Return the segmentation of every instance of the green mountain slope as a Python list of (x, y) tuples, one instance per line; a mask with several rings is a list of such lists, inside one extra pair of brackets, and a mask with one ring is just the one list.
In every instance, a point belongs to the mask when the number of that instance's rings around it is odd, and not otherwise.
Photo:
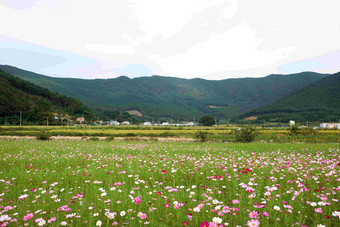
[(5, 122), (5, 117), (8, 123), (18, 123), (20, 111), (22, 111), (23, 120), (27, 123), (34, 123), (38, 124), (46, 121), (48, 116), (52, 123), (54, 118), (53, 113), (73, 115), (91, 114), (91, 111), (78, 100), (72, 97), (68, 97), (54, 93), (45, 88), (40, 87), (36, 85), (11, 75), (1, 70), (0, 71), (0, 120), (1, 124)]
[(340, 116), (340, 72), (339, 72), (318, 81), (304, 88), (290, 94), (265, 107), (254, 109), (241, 116), (243, 118), (250, 116), (258, 116), (258, 121), (264, 120), (274, 122), (288, 122), (289, 120), (306, 121), (338, 121)]
[(196, 119), (206, 114), (212, 115), (218, 119), (230, 119), (250, 109), (267, 105), (288, 94), (307, 86), (312, 83), (326, 76), (326, 75), (310, 72), (288, 75), (272, 75), (262, 78), (226, 79), (227, 80), (214, 81), (199, 79), (183, 79), (168, 77), (155, 76), (130, 79), (124, 76), (114, 79), (99, 79), (91, 80), (64, 78), (54, 78), (41, 75), (9, 66), (0, 66), (3, 70), (21, 78), (56, 92), (78, 98), (84, 103), (96, 112), (120, 110), (119, 111), (137, 110), (142, 113), (145, 118), (153, 119), (168, 118), (184, 120)]

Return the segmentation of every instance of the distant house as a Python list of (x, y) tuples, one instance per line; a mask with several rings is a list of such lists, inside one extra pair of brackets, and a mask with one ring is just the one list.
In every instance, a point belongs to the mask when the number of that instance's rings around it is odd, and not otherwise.
[(78, 117), (76, 120), (76, 122), (82, 123), (85, 122), (85, 118), (83, 117)]
[(320, 128), (337, 129), (340, 129), (340, 123), (321, 123), (320, 126)]
[(147, 126), (151, 126), (153, 124), (150, 122), (144, 122), (143, 125)]
[(124, 125), (130, 125), (130, 122), (126, 121), (125, 121), (120, 124)]
[(194, 122), (189, 122), (184, 125), (186, 126), (195, 126)]
[(160, 125), (164, 126), (168, 126), (171, 125), (167, 122), (164, 122)]
[(117, 121), (111, 120), (108, 122), (106, 123), (109, 125), (119, 125), (121, 124)]

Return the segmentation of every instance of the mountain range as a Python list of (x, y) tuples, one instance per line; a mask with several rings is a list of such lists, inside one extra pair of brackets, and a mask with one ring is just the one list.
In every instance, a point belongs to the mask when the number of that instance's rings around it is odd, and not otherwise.
[(244, 113), (253, 109), (267, 106), (284, 97), (308, 86), (330, 75), (322, 74), (311, 72), (304, 72), (295, 74), (285, 75), (274, 74), (261, 78), (250, 78), (215, 80), (193, 79), (185, 79), (170, 77), (155, 76), (149, 77), (142, 77), (131, 79), (127, 77), (123, 76), (113, 79), (91, 79), (56, 78), (35, 73), (10, 66), (5, 65), (1, 65), (0, 69), (10, 74), (60, 94), (74, 97), (78, 99), (90, 108), (98, 115), (105, 113), (116, 111), (127, 112), (142, 117), (147, 120), (159, 120), (163, 119), (184, 120), (188, 120), (197, 119), (204, 115), (210, 115), (223, 122), (236, 118)]
[(313, 83), (306, 87), (296, 91), (275, 101), (275, 102), (264, 107), (252, 109), (241, 116), (241, 118), (246, 118), (252, 116), (256, 116), (258, 122), (266, 121), (273, 122), (287, 122), (291, 119), (301, 122), (302, 121), (338, 121), (340, 118), (340, 72), (328, 76), (318, 81)]

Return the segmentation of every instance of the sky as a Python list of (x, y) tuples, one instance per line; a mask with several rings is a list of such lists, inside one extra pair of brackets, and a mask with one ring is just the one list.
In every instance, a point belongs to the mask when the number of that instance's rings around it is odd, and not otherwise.
[(334, 73), (340, 71), (340, 0), (180, 0), (4, 0), (0, 0), (0, 63), (14, 66), (49, 76), (91, 79), (98, 78), (113, 78), (123, 75), (131, 78), (156, 75), (186, 78), (202, 78), (212, 80), (218, 80), (230, 78), (259, 77), (277, 73), (284, 74), (312, 71), (323, 73)]

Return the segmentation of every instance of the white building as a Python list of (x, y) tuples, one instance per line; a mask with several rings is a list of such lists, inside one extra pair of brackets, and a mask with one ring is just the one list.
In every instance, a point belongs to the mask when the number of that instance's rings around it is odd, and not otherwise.
[(124, 125), (130, 125), (130, 122), (126, 121), (125, 121), (120, 124)]
[(121, 124), (117, 121), (111, 120), (106, 124), (111, 125), (119, 125)]
[(164, 122), (160, 125), (164, 126), (168, 126), (171, 125), (167, 122)]
[(144, 122), (143, 125), (147, 126), (151, 126), (153, 124), (150, 122)]
[(337, 129), (340, 129), (340, 123), (321, 123), (320, 126), (320, 128)]

